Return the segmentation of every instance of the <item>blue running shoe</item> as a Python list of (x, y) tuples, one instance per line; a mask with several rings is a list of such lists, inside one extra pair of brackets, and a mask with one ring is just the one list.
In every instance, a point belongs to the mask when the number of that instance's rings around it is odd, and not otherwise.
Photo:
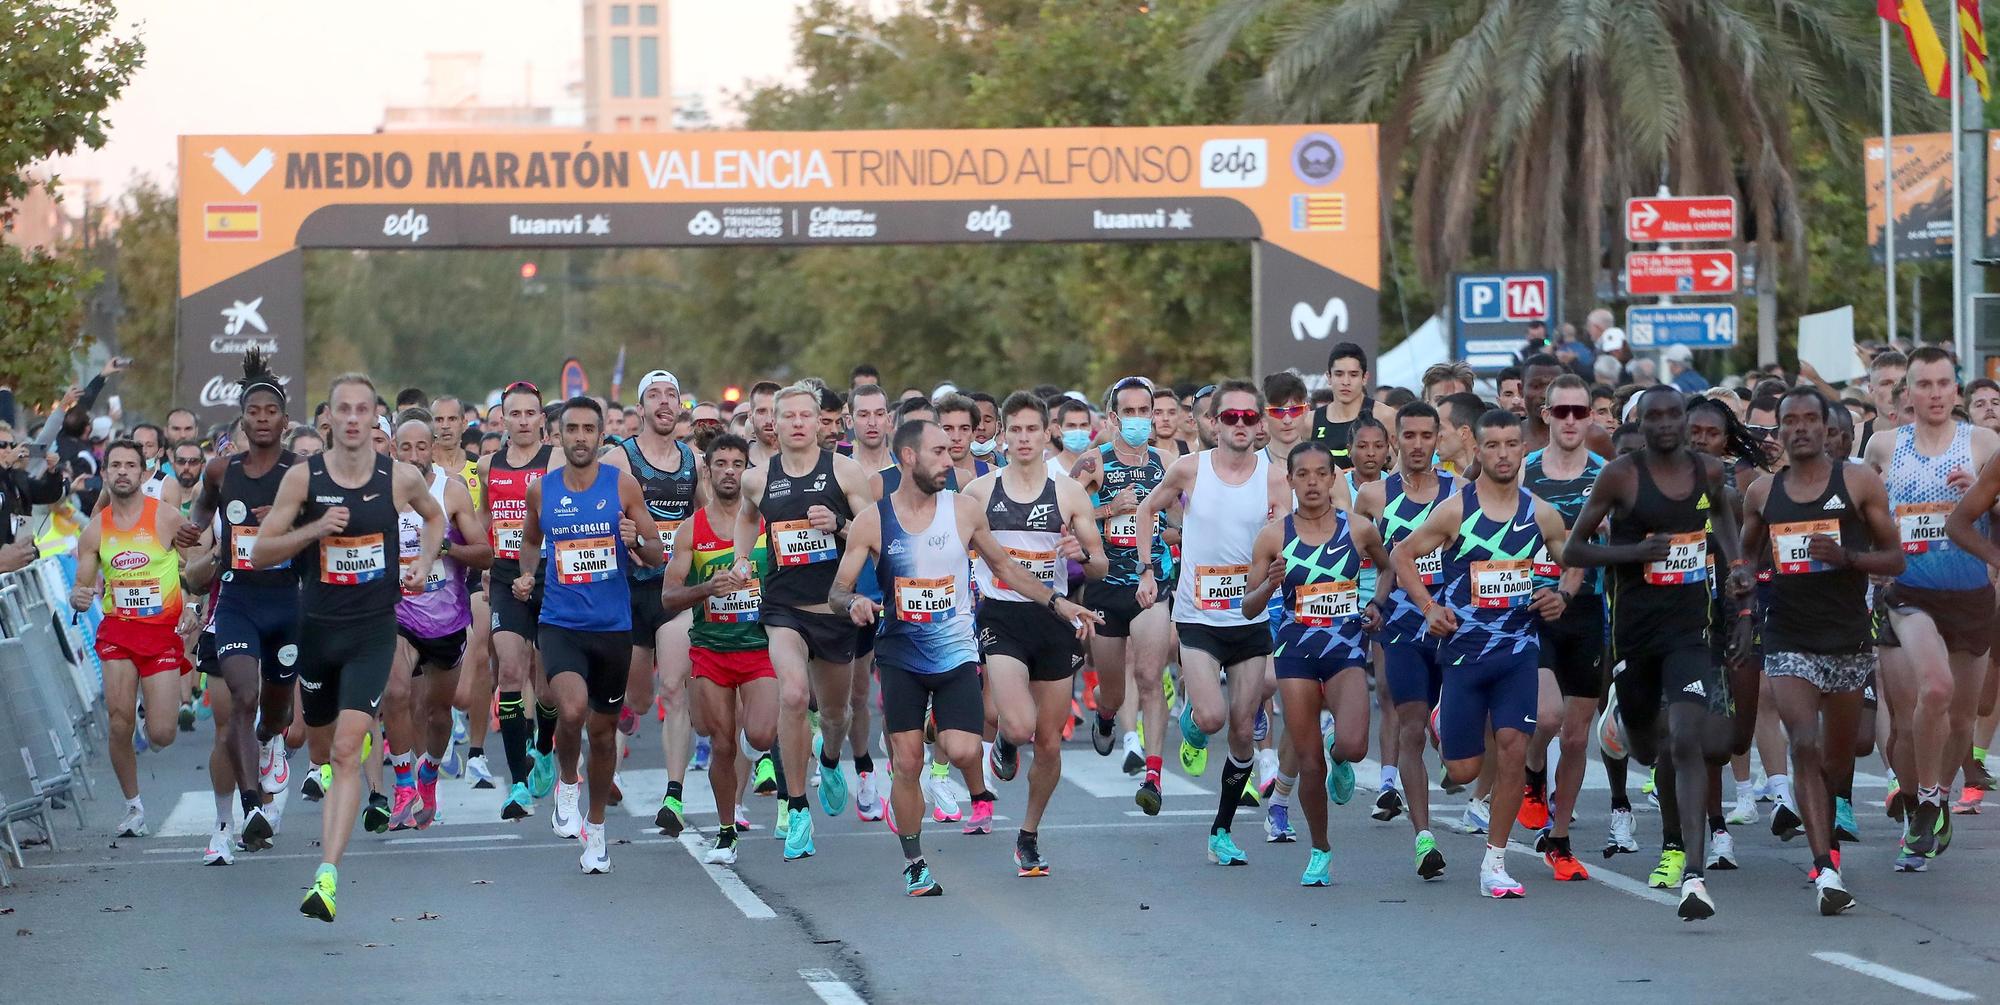
[(518, 820), (532, 815), (533, 811), (532, 806), (533, 800), (526, 785), (522, 783), (514, 783), (511, 788), (508, 795), (501, 808), (501, 819), (506, 820)]
[(929, 897), (943, 895), (943, 889), (934, 879), (926, 863), (921, 860), (907, 863), (904, 873), (906, 880), (906, 894), (911, 897)]
[(692, 770), (705, 771), (709, 768), (712, 751), (711, 742), (707, 737), (697, 737), (693, 757)]
[(1247, 856), (1234, 842), (1227, 830), (1213, 830), (1208, 838), (1207, 855), (1212, 863), (1225, 866), (1236, 866), (1247, 865)]
[(452, 724), (451, 745), (463, 745), (468, 742), (467, 721), (465, 713), (456, 709), (452, 709)]
[(1288, 807), (1282, 802), (1274, 800), (1266, 807), (1265, 828), (1267, 843), (1290, 843), (1295, 841), (1296, 836), (1288, 818), (1289, 814)]
[(1265, 708), (1259, 707), (1253, 729), (1253, 740), (1260, 743), (1269, 737), (1269, 718)]
[(783, 856), (785, 861), (792, 861), (811, 856), (815, 851), (813, 840), (813, 820), (809, 811), (794, 809), (787, 812), (787, 830), (785, 835)]
[[(830, 768), (821, 763), (818, 791), (823, 810), (829, 817), (838, 816), (845, 811), (848, 800), (848, 787), (844, 771), (838, 764)], [(823, 747), (823, 737), (815, 735), (813, 746), (813, 753), (816, 763), (820, 760)]]
[(1856, 842), (1860, 840), (1857, 821), (1850, 801), (1842, 797), (1834, 797), (1834, 826), (1836, 839), (1845, 842)]
[(531, 754), (533, 762), (527, 785), (529, 792), (534, 799), (546, 798), (553, 789), (556, 778), (555, 758), (552, 752), (547, 754), (535, 751)]
[(1334, 805), (1346, 805), (1351, 799), (1356, 786), (1354, 767), (1347, 762), (1335, 760), (1333, 753), (1335, 742), (1335, 732), (1330, 730), (1322, 737), (1327, 766), (1325, 782), (1328, 798)]
[(1309, 860), (1301, 879), (1301, 885), (1307, 887), (1323, 887), (1330, 886), (1329, 866), (1330, 862), (1330, 851), (1313, 849), (1309, 856)]

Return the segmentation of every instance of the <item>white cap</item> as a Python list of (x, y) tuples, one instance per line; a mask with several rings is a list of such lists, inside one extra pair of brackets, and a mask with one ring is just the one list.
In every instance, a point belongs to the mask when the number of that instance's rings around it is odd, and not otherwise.
[(92, 439), (109, 439), (113, 431), (113, 422), (108, 416), (98, 416), (92, 420), (90, 435)]
[(379, 416), (376, 425), (386, 436), (393, 438), (394, 434), (389, 418), (385, 416)]
[(1625, 348), (1627, 341), (1626, 335), (1621, 328), (1611, 327), (1604, 330), (1600, 335), (1598, 341), (1599, 351), (1610, 352)]
[(662, 383), (669, 385), (678, 397), (681, 390), (677, 377), (669, 371), (662, 369), (658, 369), (649, 372), (640, 379), (638, 386), (638, 395), (642, 400), (649, 387), (655, 384)]
[(1675, 344), (1666, 347), (1662, 352), (1661, 359), (1684, 364), (1690, 363), (1692, 359), (1692, 350), (1685, 344)]
[(945, 382), (938, 385), (931, 395), (931, 401), (934, 403), (939, 401), (948, 395), (953, 394), (958, 392), (958, 387), (950, 382)]

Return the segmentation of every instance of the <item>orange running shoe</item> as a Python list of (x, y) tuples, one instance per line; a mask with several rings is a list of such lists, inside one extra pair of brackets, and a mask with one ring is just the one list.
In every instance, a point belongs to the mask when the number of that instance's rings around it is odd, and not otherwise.
[(1589, 880), (1589, 874), (1584, 865), (1569, 852), (1553, 846), (1544, 855), (1545, 862), (1551, 867), (1554, 880), (1564, 882)]
[(1524, 796), (1517, 815), (1517, 821), (1525, 830), (1536, 831), (1548, 826), (1550, 821), (1549, 807), (1542, 794), (1537, 792), (1532, 786), (1524, 785)]

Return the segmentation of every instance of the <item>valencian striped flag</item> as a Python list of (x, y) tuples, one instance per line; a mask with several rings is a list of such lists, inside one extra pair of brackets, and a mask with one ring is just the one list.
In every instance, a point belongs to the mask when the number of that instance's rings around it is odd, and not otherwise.
[(1936, 96), (1948, 96), (1951, 90), (1948, 75), (1948, 56), (1939, 38), (1922, 0), (1877, 0), (1878, 14), (1885, 20), (1902, 28), (1913, 58), (1923, 76), (1927, 89)]
[(1957, 0), (1956, 6), (1963, 47), (1964, 71), (1973, 78), (1979, 90), (1982, 100), (1991, 100), (1991, 86), (1985, 65), (1987, 49), (1979, 0)]

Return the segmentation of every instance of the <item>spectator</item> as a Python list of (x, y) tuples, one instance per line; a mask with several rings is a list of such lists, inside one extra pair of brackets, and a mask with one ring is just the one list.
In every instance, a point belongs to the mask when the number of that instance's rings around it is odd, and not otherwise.
[(1454, 360), (1435, 364), (1425, 370), (1422, 379), (1423, 399), (1426, 403), (1434, 405), (1451, 394), (1471, 392), (1476, 378), (1469, 364), (1461, 360)]
[(1660, 356), (1665, 364), (1668, 380), (1683, 392), (1691, 394), (1707, 390), (1711, 385), (1693, 366), (1691, 349), (1685, 345), (1669, 346)]
[(1656, 366), (1653, 360), (1647, 359), (1639, 359), (1632, 362), (1627, 369), (1630, 377), (1629, 386), (1641, 388), (1659, 383), (1657, 376)]

